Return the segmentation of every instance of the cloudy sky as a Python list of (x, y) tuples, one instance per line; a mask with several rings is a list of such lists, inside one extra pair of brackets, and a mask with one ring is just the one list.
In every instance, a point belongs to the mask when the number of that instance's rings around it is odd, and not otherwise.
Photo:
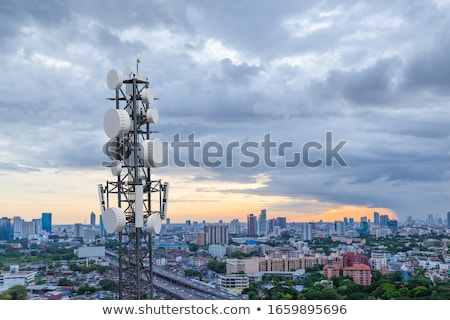
[[(450, 207), (450, 1), (282, 1), (158, 1), (28, 1), (6, 0), (0, 2), (0, 181), (0, 215), (11, 217), (17, 214), (27, 220), (41, 216), (41, 212), (52, 212), (54, 223), (87, 222), (91, 211), (99, 212), (97, 185), (111, 178), (110, 170), (99, 165), (106, 159), (101, 147), (108, 139), (103, 128), (104, 112), (114, 104), (106, 99), (113, 94), (106, 84), (106, 75), (110, 69), (136, 68), (136, 54), (143, 55), (139, 71), (148, 75), (158, 100), (153, 104), (159, 110), (158, 138), (170, 144), (176, 134), (185, 142), (191, 133), (201, 145), (216, 142), (225, 148), (232, 143), (258, 145), (248, 149), (262, 161), (250, 168), (238, 165), (254, 159), (234, 148), (229, 168), (224, 163), (214, 168), (204, 165), (202, 147), (194, 153), (201, 166), (175, 166), (169, 147), (169, 165), (153, 173), (171, 184), (169, 216), (174, 222), (187, 220), (226, 221), (237, 218), (244, 222), (247, 214), (267, 209), (268, 217), (285, 216), (291, 221), (331, 220), (366, 215), (371, 218), (374, 210), (404, 219), (408, 216), (425, 219), (430, 212), (443, 218)], [(321, 165), (313, 168), (302, 163), (286, 168), (298, 152), (304, 160), (303, 145), (314, 146), (306, 161), (324, 160)], [(347, 166), (332, 158), (330, 167), (326, 165), (326, 132), (332, 135), (330, 149), (343, 142), (338, 154)], [(261, 145), (268, 133), (277, 146), (286, 142), (285, 153), (273, 147), (268, 154)], [(277, 165), (271, 166), (264, 162), (264, 155)]]

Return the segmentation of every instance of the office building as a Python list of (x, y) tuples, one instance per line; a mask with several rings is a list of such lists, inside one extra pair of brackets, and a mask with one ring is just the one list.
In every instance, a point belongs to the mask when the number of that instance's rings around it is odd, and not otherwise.
[(389, 219), (388, 215), (380, 215), (380, 225), (383, 226), (387, 227), (388, 225)]
[(42, 230), (47, 232), (51, 234), (52, 232), (52, 213), (42, 213), (41, 222), (42, 220)]
[(21, 239), (22, 237), (22, 228), (23, 220), (22, 218), (18, 216), (14, 216), (13, 219), (13, 238), (16, 239)]
[(311, 241), (312, 239), (312, 224), (310, 223), (304, 223), (303, 222), (301, 231), (302, 241)]
[(262, 209), (260, 214), (258, 218), (258, 234), (259, 236), (263, 236), (267, 235), (267, 224), (266, 213), (266, 209)]
[(10, 219), (6, 217), (2, 217), (0, 221), (0, 241), (8, 241), (12, 240), (13, 236), (12, 226), (11, 221)]
[(257, 225), (257, 217), (252, 214), (249, 214), (247, 217), (247, 236), (250, 237), (257, 237), (258, 226)]
[(447, 228), (450, 229), (450, 211), (448, 212), (447, 213)]
[(91, 226), (95, 226), (96, 224), (96, 216), (94, 212), (91, 212), (90, 217), (90, 224)]
[(374, 212), (374, 219), (373, 221), (374, 225), (379, 225), (380, 223), (380, 214), (378, 212)]
[(206, 245), (215, 244), (224, 245), (228, 245), (229, 239), (229, 237), (228, 226), (221, 224), (215, 224), (213, 225), (206, 225), (204, 228)]
[(79, 223), (75, 223), (77, 224), (74, 224), (74, 237), (77, 238), (83, 238), (84, 234), (84, 228), (83, 224)]

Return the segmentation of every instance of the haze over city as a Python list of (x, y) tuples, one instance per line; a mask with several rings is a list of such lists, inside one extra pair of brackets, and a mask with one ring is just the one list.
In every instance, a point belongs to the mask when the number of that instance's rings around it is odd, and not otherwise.
[[(29, 219), (51, 211), (55, 225), (88, 221), (91, 210), (99, 214), (97, 185), (113, 178), (110, 170), (100, 165), (108, 157), (101, 152), (108, 139), (103, 128), (104, 111), (114, 106), (106, 99), (112, 95), (105, 82), (109, 69), (135, 68), (137, 53), (143, 57), (138, 70), (148, 75), (157, 99), (154, 104), (160, 115), (155, 136), (170, 145), (177, 133), (184, 142), (192, 132), (199, 143), (216, 142), (225, 147), (231, 143), (258, 142), (252, 151), (262, 159), (252, 167), (242, 167), (241, 163), (252, 159), (234, 149), (232, 166), (176, 166), (170, 153), (169, 165), (152, 171), (153, 177), (171, 182), (168, 216), (172, 222), (183, 222), (187, 219), (211, 222), (236, 218), (244, 221), (247, 214), (266, 209), (269, 217), (284, 216), (289, 221), (331, 221), (348, 217), (372, 216), (374, 211), (402, 220), (409, 216), (425, 220), (430, 213), (443, 217), (449, 210), (450, 174), (449, 127), (450, 61), (450, 1), (341, 1), (337, 3), (321, 1), (286, 1), (281, 5), (271, 1), (169, 1), (132, 1), (126, 3), (115, 1), (3, 1), (0, 5), (1, 70), (0, 87), (0, 139), (1, 215)], [(318, 167), (309, 167), (303, 162), (291, 168), (285, 165), (310, 142), (316, 143), (307, 161), (324, 160)], [(293, 143), (283, 154), (274, 148), (269, 152), (275, 167), (261, 160), (268, 155), (262, 144), (267, 133), (278, 144)], [(329, 167), (326, 161), (326, 132), (332, 132), (332, 148), (345, 141), (339, 153), (346, 165), (333, 158)], [(187, 160), (186, 149), (179, 156)], [(197, 160), (206, 156), (196, 152)]]

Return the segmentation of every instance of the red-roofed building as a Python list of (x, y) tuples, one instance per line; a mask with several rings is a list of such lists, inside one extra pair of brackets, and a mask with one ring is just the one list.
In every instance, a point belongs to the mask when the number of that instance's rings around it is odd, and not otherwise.
[(354, 265), (355, 263), (359, 263), (367, 265), (371, 265), (369, 263), (369, 258), (364, 255), (365, 254), (359, 253), (349, 252), (343, 255), (343, 268), (350, 267)]
[(371, 269), (369, 265), (357, 262), (356, 262), (351, 266), (344, 267), (343, 272), (343, 276), (345, 277), (347, 276), (352, 278), (355, 283), (362, 285), (370, 285), (372, 277), (371, 273)]
[(332, 262), (327, 264), (323, 267), (323, 272), (324, 276), (328, 279), (335, 277), (339, 277), (340, 275), (340, 268), (338, 263), (336, 262)]

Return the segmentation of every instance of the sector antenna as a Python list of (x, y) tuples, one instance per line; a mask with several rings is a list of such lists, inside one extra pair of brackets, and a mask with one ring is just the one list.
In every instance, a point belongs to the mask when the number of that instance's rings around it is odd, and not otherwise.
[(154, 298), (152, 267), (152, 236), (161, 232), (162, 220), (166, 218), (169, 183), (153, 178), (152, 171), (164, 165), (163, 144), (158, 138), (152, 137), (156, 132), (150, 128), (160, 120), (158, 112), (154, 105), (156, 100), (148, 76), (138, 72), (138, 66), (143, 58), (137, 56), (136, 72), (129, 67), (124, 68), (124, 73), (115, 69), (108, 71), (106, 79), (107, 86), (115, 95), (107, 99), (114, 104), (106, 110), (103, 122), (104, 130), (108, 139), (103, 148), (103, 152), (110, 159), (102, 164), (110, 169), (111, 179), (107, 180), (105, 185), (99, 183), (98, 190), (103, 225), (107, 233), (118, 237), (118, 277), (119, 282), (118, 295), (120, 300), (131, 300), (150, 299)]

